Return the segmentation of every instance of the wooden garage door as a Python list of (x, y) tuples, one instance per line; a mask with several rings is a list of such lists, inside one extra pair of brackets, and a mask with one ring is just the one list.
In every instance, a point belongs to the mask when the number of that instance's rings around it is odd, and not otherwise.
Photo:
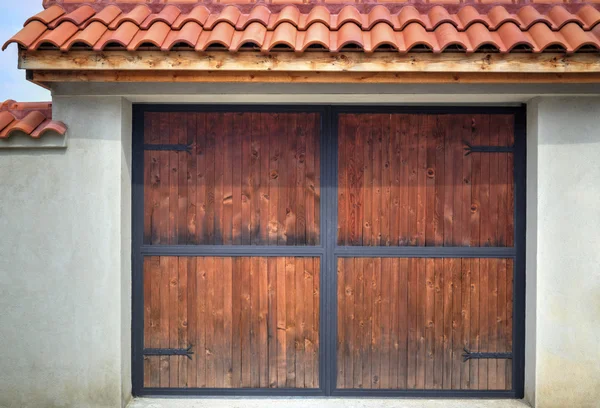
[(135, 395), (221, 395), (486, 396), (521, 397), (523, 382), (523, 319), (524, 313), (523, 238), (523, 171), (524, 161), (521, 110), (514, 108), (372, 108), (368, 111), (341, 107), (207, 107), (139, 105), (134, 109), (133, 228), (133, 386)]
[[(513, 292), (513, 258), (485, 257), (491, 247), (507, 249), (508, 255), (514, 245), (514, 177), (513, 154), (508, 151), (494, 152), (495, 147), (512, 147), (514, 143), (514, 116), (481, 114), (349, 114), (339, 114), (338, 218), (337, 245), (347, 249), (337, 260), (337, 387), (341, 389), (464, 390), (512, 390)], [(480, 352), (495, 354), (481, 357)]]

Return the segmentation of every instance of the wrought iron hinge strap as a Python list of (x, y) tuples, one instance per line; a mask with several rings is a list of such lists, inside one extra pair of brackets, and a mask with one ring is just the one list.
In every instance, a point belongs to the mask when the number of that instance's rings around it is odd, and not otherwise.
[(514, 146), (474, 146), (464, 140), (463, 142), (465, 145), (464, 149), (465, 151), (465, 157), (472, 153), (514, 153)]
[(184, 144), (144, 144), (144, 150), (159, 151), (184, 151), (190, 154), (192, 153), (193, 144), (186, 145)]
[(512, 359), (512, 353), (508, 352), (471, 352), (464, 347), (463, 362), (465, 362), (471, 359)]
[(192, 350), (193, 345), (190, 345), (187, 349), (171, 348), (148, 348), (143, 350), (143, 354), (147, 356), (168, 356), (177, 355), (184, 356), (191, 360), (194, 353)]

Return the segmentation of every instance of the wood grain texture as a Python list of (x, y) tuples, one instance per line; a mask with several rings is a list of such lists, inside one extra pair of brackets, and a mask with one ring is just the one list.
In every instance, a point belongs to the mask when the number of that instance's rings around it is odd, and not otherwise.
[(315, 113), (145, 113), (145, 144), (186, 144), (191, 146), (191, 153), (171, 151), (145, 151), (144, 244), (255, 245), (318, 245), (320, 241), (320, 154), (319, 115)]
[[(338, 263), (338, 353), (338, 368), (337, 387), (345, 389), (458, 389), (509, 390), (512, 386), (507, 360), (471, 360), (463, 363), (462, 350), (511, 352), (512, 323), (507, 317), (508, 310), (512, 310), (512, 260), (452, 258), (438, 259), (410, 258), (339, 258)], [(493, 291), (482, 297), (476, 289), (481, 280), (494, 281)], [(482, 310), (479, 321), (472, 317), (473, 309)], [(479, 333), (486, 333), (484, 342)]]
[(318, 388), (319, 322), (319, 292), (320, 258), (228, 257), (147, 257), (144, 263), (145, 322), (144, 329), (144, 348), (186, 348), (193, 345), (192, 361), (180, 356), (145, 356), (144, 361), (144, 386), (166, 388)]
[(465, 155), (465, 142), (477, 145), (512, 146), (514, 121), (512, 115), (477, 115), (455, 114), (450, 115), (406, 114), (341, 114), (339, 118), (338, 245), (359, 246), (456, 246), (513, 247), (513, 217), (512, 204), (514, 197), (512, 153), (473, 153)]
[(440, 54), (418, 53), (378, 52), (371, 54), (359, 52), (313, 52), (300, 54), (283, 52), (269, 54), (241, 52), (237, 53), (180, 51), (163, 52), (159, 51), (105, 51), (101, 53), (92, 53), (85, 51), (75, 51), (65, 52), (50, 50), (34, 51), (20, 50), (19, 55), (19, 68), (30, 70), (72, 70), (71, 75), (77, 75), (77, 71), (103, 71), (108, 69), (121, 71), (178, 72), (192, 71), (235, 72), (240, 74), (250, 72), (330, 72), (343, 73), (347, 72), (374, 73), (499, 73), (528, 74), (551, 73), (555, 74), (596, 73), (600, 68), (600, 63), (594, 53), (582, 53), (567, 55), (563, 53), (515, 53), (511, 54), (491, 53), (444, 53)]

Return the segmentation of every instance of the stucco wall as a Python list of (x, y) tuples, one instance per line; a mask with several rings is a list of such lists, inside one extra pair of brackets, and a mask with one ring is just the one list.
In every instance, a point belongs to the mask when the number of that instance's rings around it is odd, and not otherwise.
[(537, 194), (529, 193), (528, 251), (528, 335), (528, 356), (526, 367), (528, 380), (527, 395), (539, 408), (598, 407), (600, 398), (600, 263), (600, 98), (568, 97), (536, 98), (530, 104), (528, 187), (537, 189)]
[(131, 109), (122, 98), (59, 98), (54, 101), (55, 116), (69, 125), (69, 137), (67, 150), (46, 150), (0, 151), (0, 368), (0, 407), (119, 407), (128, 397), (129, 388), (130, 286), (129, 272), (122, 274), (122, 269), (129, 270), (130, 254), (129, 164)]
[[(118, 407), (128, 400), (130, 389), (130, 233), (131, 105), (121, 96), (92, 97), (55, 93), (55, 116), (69, 125), (67, 150), (22, 150), (0, 151), (0, 328), (0, 407)], [(540, 97), (528, 101), (528, 214), (526, 398), (540, 408), (569, 407), (596, 407), (600, 394), (600, 203), (600, 98), (582, 97)], [(379, 94), (355, 96), (329, 95), (328, 102), (353, 101), (363, 103), (382, 102)], [(296, 101), (297, 95), (243, 95), (243, 102)], [(452, 95), (454, 102), (501, 102), (498, 95)], [(430, 102), (442, 96), (429, 94), (426, 100), (413, 95), (391, 98), (387, 103)], [(303, 95), (303, 103), (323, 103), (322, 95)], [(240, 94), (220, 95), (220, 102), (240, 102)], [(160, 95), (160, 100), (184, 100), (184, 96)], [(128, 95), (128, 99), (149, 101), (145, 95)], [(210, 94), (197, 94), (194, 98), (213, 99)]]

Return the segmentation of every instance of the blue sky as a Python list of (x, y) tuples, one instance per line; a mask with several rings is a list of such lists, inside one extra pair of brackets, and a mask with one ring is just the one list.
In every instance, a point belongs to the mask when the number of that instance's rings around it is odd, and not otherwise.
[[(13, 99), (19, 101), (47, 101), (51, 99), (50, 94), (48, 91), (25, 80), (25, 71), (17, 69), (17, 47), (14, 43), (5, 51), (0, 53), (0, 103), (7, 99)], [(28, 18), (42, 10), (42, 0), (0, 0), (0, 44), (2, 44), (22, 28), (23, 24)]]

